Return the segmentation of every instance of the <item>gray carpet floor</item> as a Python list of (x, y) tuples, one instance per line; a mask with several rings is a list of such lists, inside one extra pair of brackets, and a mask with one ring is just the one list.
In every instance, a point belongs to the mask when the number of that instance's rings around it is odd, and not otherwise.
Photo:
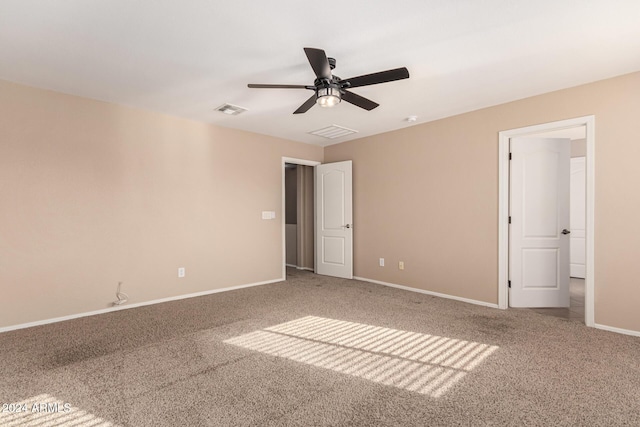
[(542, 315), (532, 310), (497, 310), (361, 282), (324, 277), (291, 269), (285, 282), (116, 312), (0, 334), (0, 426), (70, 426), (81, 427), (114, 426), (480, 426), (532, 426), (640, 426), (640, 339), (585, 327), (581, 322)]

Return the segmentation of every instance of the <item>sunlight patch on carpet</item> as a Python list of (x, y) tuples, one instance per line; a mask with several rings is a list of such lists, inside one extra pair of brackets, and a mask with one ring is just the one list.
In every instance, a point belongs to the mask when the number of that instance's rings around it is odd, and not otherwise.
[(382, 384), (436, 397), (441, 396), (495, 351), (498, 347), (480, 343), (326, 318), (309, 316), (229, 339), (225, 343), (358, 377)]
[(88, 412), (73, 406), (71, 404), (55, 398), (48, 394), (42, 394), (18, 402), (10, 403), (1, 403), (0, 412), (0, 425), (4, 427), (103, 427), (118, 427), (117, 425), (107, 421)]

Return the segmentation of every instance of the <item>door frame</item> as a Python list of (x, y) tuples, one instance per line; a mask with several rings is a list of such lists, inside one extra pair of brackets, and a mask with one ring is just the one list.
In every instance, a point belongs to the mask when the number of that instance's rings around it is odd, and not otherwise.
[[(282, 187), (281, 215), (282, 245), (282, 280), (286, 280), (286, 221), (285, 214), (286, 210), (285, 199), (286, 192), (285, 187), (285, 169), (286, 163), (309, 166), (316, 166), (322, 164), (320, 161), (315, 161), (306, 159), (292, 158), (283, 156), (281, 161)], [(314, 272), (315, 270), (315, 255), (314, 257)], [(315, 214), (314, 216), (314, 222), (315, 220)], [(315, 229), (315, 223), (314, 225), (314, 231)]]
[(585, 324), (589, 327), (595, 327), (594, 309), (595, 281), (595, 259), (594, 255), (595, 227), (595, 115), (590, 115), (571, 119), (518, 128), (499, 132), (499, 151), (498, 155), (499, 179), (498, 246), (499, 263), (498, 268), (498, 307), (503, 310), (508, 308), (509, 247), (509, 226), (508, 222), (509, 212), (509, 142), (511, 138), (532, 135), (544, 132), (567, 129), (585, 125), (586, 141), (586, 263), (585, 288)]

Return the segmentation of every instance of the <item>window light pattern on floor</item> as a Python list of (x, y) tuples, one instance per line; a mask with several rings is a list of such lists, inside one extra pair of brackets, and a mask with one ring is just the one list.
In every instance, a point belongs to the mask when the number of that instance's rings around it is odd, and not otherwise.
[(309, 316), (230, 339), (223, 342), (327, 369), (438, 398), (495, 351), (498, 347), (480, 343), (338, 320), (313, 316)]
[(0, 411), (0, 426), (7, 427), (100, 427), (118, 427), (117, 425), (107, 421), (88, 412), (80, 409), (47, 394), (42, 394), (21, 401), (9, 404)]

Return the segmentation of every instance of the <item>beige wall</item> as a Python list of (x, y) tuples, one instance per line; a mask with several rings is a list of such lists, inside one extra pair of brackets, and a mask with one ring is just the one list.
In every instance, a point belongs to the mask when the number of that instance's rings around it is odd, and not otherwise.
[[(321, 148), (8, 83), (0, 81), (0, 290), (2, 294), (1, 327), (107, 308), (120, 280), (132, 303), (281, 278), (282, 261), (281, 220), (260, 220), (261, 210), (274, 210), (281, 219), (282, 156), (323, 160)], [(324, 148), (325, 161), (354, 160), (355, 275), (497, 304), (497, 251), (498, 131), (592, 114), (596, 115), (596, 323), (640, 332), (640, 318), (637, 314), (640, 289), (635, 283), (640, 274), (640, 223), (634, 220), (640, 211), (640, 194), (636, 188), (640, 178), (636, 162), (640, 152), (634, 124), (640, 109), (640, 72), (552, 93)], [(177, 267), (187, 267), (187, 278), (177, 279)], [(377, 267), (379, 257), (387, 258), (386, 268)], [(405, 261), (406, 270), (397, 270), (397, 261)]]
[[(0, 81), (0, 289), (1, 293), (0, 328), (8, 326), (106, 308), (114, 298), (119, 280), (132, 303), (282, 278), (282, 156), (322, 160), (322, 148), (158, 114), (32, 88)], [(276, 210), (277, 220), (261, 220), (261, 210)], [(186, 278), (177, 279), (177, 267), (186, 267)]]
[(286, 264), (290, 266), (297, 266), (297, 239), (298, 241), (297, 233), (298, 225), (294, 224), (285, 224), (285, 244), (286, 248), (285, 253)]
[(571, 157), (585, 157), (586, 155), (586, 139), (577, 139), (571, 141)]
[(298, 165), (296, 169), (297, 173), (297, 212), (297, 263), (298, 267), (314, 270), (314, 250), (315, 252), (314, 238), (314, 168), (310, 166)]
[[(640, 223), (636, 219), (640, 212), (640, 193), (637, 188), (640, 177), (637, 161), (640, 155), (636, 124), (640, 109), (640, 72), (513, 102), (392, 132), (325, 147), (325, 162), (353, 160), (354, 210), (354, 269), (357, 276), (493, 303), (498, 302), (498, 131), (589, 115), (596, 115), (596, 173), (595, 322), (609, 326), (640, 331), (640, 317), (638, 313), (640, 265)], [(378, 267), (379, 257), (386, 257), (386, 267)], [(405, 261), (405, 271), (397, 270), (398, 261)], [(625, 232), (620, 232), (620, 224), (624, 224)]]
[(285, 169), (285, 220), (286, 224), (297, 224), (297, 167), (289, 167)]

